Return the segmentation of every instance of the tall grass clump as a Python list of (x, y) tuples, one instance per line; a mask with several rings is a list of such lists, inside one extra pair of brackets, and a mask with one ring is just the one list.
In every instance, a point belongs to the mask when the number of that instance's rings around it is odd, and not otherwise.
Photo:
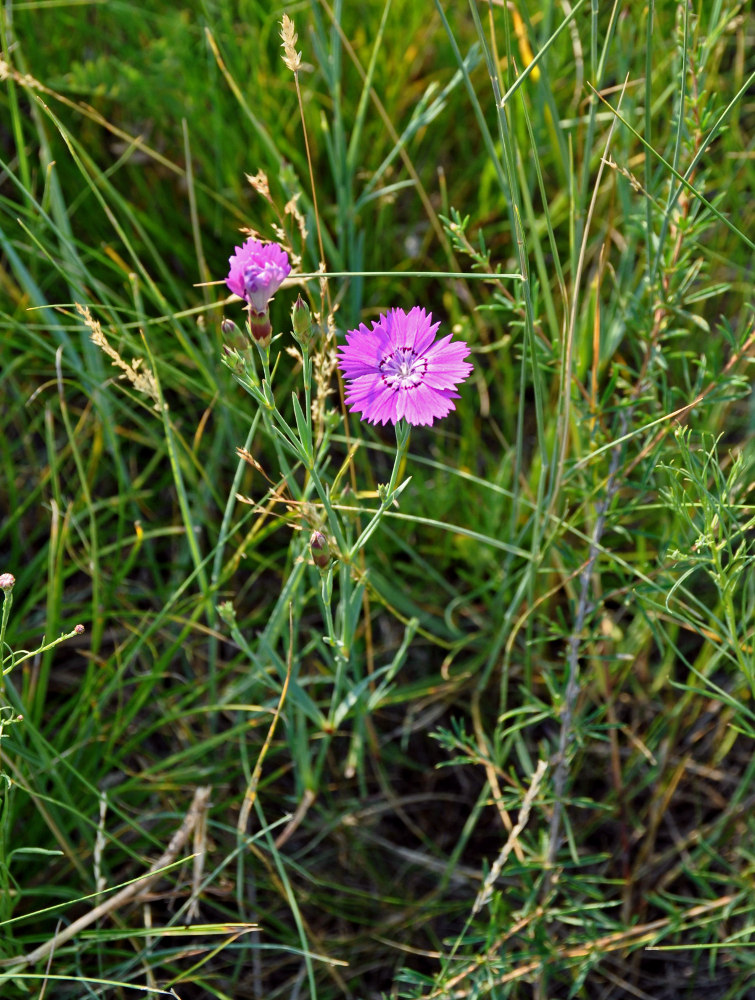
[(338, 998), (749, 998), (752, 989), (755, 625), (752, 402), (754, 181), (751, 142), (755, 22), (744, 2), (573, 3), (313, 0), (285, 8), (251, 3), (53, 4), (32, 2), (2, 7), (0, 230), (3, 413), (0, 544), (0, 995), (10, 997)]

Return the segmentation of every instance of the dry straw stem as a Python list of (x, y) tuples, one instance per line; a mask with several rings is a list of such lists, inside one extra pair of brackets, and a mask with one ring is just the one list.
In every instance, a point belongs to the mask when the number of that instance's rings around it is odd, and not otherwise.
[(299, 82), (298, 71), (301, 65), (301, 53), (296, 52), (295, 45), (298, 37), (292, 20), (285, 13), (282, 18), (280, 35), (284, 52), (284, 61), (287, 67), (293, 72), (299, 108), (306, 155), (309, 171), (312, 196), (312, 202), (315, 219), (321, 265), (321, 269), (325, 270), (325, 258), (312, 160), (308, 138), (302, 97)]
[(92, 342), (102, 350), (111, 360), (113, 365), (119, 368), (123, 373), (121, 377), (127, 379), (132, 385), (135, 390), (149, 396), (155, 403), (154, 408), (159, 411), (162, 407), (157, 383), (153, 374), (149, 368), (143, 365), (143, 359), (134, 359), (130, 364), (122, 359), (116, 350), (111, 346), (102, 330), (100, 323), (91, 314), (89, 308), (76, 303), (77, 312), (83, 317), (85, 325), (89, 328)]
[(524, 798), (516, 823), (510, 833), (505, 844), (498, 857), (492, 866), (475, 901), (473, 909), (473, 915), (477, 913), (491, 898), (493, 886), (498, 878), (508, 857), (517, 844), (519, 836), (527, 823), (533, 802), (538, 792), (547, 768), (547, 762), (540, 760), (533, 776), (531, 784)]
[[(718, 910), (735, 904), (740, 897), (732, 894), (693, 907), (681, 913), (612, 933), (586, 943), (563, 949), (557, 956), (561, 961), (580, 960), (592, 955), (600, 955), (646, 945), (651, 951), (659, 935), (673, 926), (681, 929), (699, 917), (705, 917)], [(533, 921), (544, 917), (544, 909), (538, 909), (519, 921), (486, 952), (445, 983), (441, 988), (426, 995), (425, 1000), (466, 1000), (470, 994), (470, 988), (454, 989), (483, 967), (485, 962), (499, 959), (504, 944)], [(489, 986), (499, 986), (532, 976), (542, 970), (543, 958), (516, 966), (496, 979), (488, 981)]]
[(13, 967), (13, 972), (25, 965), (35, 964), (53, 954), (58, 947), (64, 944), (93, 923), (145, 893), (160, 876), (164, 870), (174, 862), (186, 844), (192, 832), (202, 821), (209, 804), (212, 789), (208, 786), (200, 786), (196, 790), (190, 807), (181, 825), (172, 838), (163, 854), (157, 859), (144, 876), (126, 886), (108, 900), (97, 906), (64, 929), (42, 945), (22, 957), (4, 960), (1, 964)]

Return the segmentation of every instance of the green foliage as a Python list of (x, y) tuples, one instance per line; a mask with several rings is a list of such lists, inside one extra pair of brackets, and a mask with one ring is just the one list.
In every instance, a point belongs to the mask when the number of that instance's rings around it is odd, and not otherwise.
[[(2, 7), (2, 175), (0, 197), (1, 570), (17, 577), (2, 617), (3, 696), (0, 705), (0, 959), (3, 997), (51, 996), (314, 997), (746, 997), (751, 986), (755, 589), (753, 582), (752, 243), (752, 16), (744, 3), (538, 4), (299, 3), (285, 10), (256, 2), (18, 4)], [(449, 418), (401, 443), (346, 416), (333, 365), (336, 339), (387, 306), (422, 304), (471, 347), (475, 370)], [(306, 276), (275, 297), (270, 359), (221, 327), (224, 310), (243, 325), (222, 281), (242, 226), (284, 243)], [(303, 58), (297, 81), (282, 61), (278, 22), (293, 17)], [(295, 349), (287, 316), (298, 291), (307, 299), (314, 339)], [(312, 530), (323, 531), (333, 562), (316, 568), (308, 545)]]

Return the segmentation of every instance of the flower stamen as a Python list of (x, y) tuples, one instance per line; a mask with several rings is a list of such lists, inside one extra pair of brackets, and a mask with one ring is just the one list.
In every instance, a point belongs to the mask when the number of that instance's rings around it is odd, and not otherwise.
[(410, 346), (405, 346), (396, 349), (392, 354), (382, 359), (379, 366), (381, 370), (383, 383), (388, 387), (397, 391), (403, 389), (413, 389), (421, 385), (427, 370), (428, 363), (426, 358), (418, 356)]

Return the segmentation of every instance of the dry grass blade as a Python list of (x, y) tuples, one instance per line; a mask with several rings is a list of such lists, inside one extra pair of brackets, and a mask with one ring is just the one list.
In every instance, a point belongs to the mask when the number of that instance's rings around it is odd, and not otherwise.
[(92, 909), (42, 945), (20, 958), (7, 960), (2, 964), (14, 966), (14, 970), (23, 966), (37, 963), (53, 954), (58, 947), (75, 937), (80, 932), (105, 916), (144, 894), (160, 876), (163, 870), (174, 862), (184, 847), (195, 828), (201, 821), (208, 807), (212, 788), (200, 785), (196, 790), (190, 807), (181, 825), (172, 838), (163, 854), (157, 859), (144, 876), (126, 886), (108, 900)]

